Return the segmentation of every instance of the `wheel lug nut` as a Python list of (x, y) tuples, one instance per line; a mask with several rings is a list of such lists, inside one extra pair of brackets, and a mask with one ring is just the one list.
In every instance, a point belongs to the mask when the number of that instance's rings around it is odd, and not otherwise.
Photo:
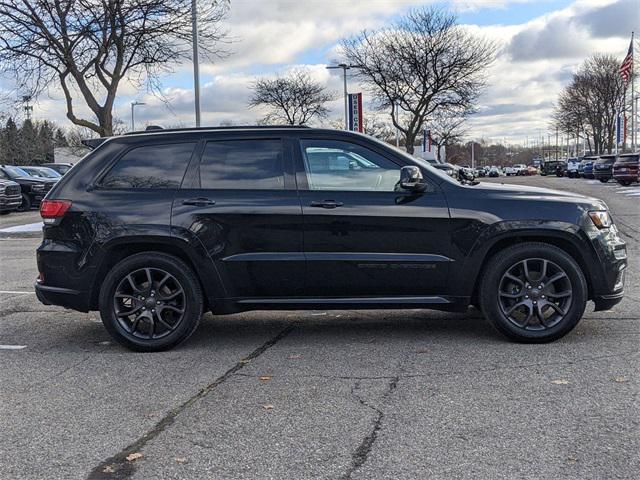
[(155, 309), (152, 309), (152, 313), (155, 313)]
[(159, 301), (157, 301), (156, 304), (159, 305), (162, 303)]
[(527, 295), (526, 294), (525, 299), (528, 299), (530, 297)]
[(142, 300), (145, 300), (145, 297), (141, 297)]
[(537, 302), (535, 301), (532, 303), (535, 305), (537, 305)]
[(533, 287), (530, 285), (528, 285), (527, 288), (530, 289)]
[(145, 311), (146, 309), (146, 307), (143, 307), (142, 310)]

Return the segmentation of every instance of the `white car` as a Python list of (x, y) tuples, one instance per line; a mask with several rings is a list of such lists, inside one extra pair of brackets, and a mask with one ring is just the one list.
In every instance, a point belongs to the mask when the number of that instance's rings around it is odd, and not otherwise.
[(512, 167), (515, 169), (516, 173), (516, 175), (525, 175), (526, 173), (526, 169), (527, 169), (526, 165), (522, 164), (516, 164)]
[(579, 178), (579, 167), (581, 159), (577, 157), (571, 157), (567, 159), (566, 176), (570, 178)]
[(518, 172), (515, 166), (506, 166), (504, 170), (504, 174), (507, 176), (518, 175)]

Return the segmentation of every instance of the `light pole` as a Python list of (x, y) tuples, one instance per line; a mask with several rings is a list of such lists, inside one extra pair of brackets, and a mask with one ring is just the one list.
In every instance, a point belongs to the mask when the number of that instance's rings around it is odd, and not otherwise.
[(147, 103), (134, 101), (135, 102), (131, 102), (131, 131), (135, 131), (135, 122), (134, 111), (134, 107), (140, 105), (147, 105), (145, 104)]
[(200, 112), (200, 93), (199, 70), (198, 45), (197, 9), (196, 0), (192, 0), (192, 6), (191, 10), (192, 18), (192, 33), (193, 55), (194, 82), (195, 110), (195, 119), (196, 127), (200, 127), (200, 121), (201, 117)]
[(349, 119), (348, 112), (348, 103), (347, 80), (347, 75), (346, 71), (352, 67), (344, 63), (339, 63), (341, 64), (325, 67), (328, 69), (336, 69), (341, 68), (343, 71), (344, 96), (344, 112), (345, 130), (349, 130), (348, 117)]

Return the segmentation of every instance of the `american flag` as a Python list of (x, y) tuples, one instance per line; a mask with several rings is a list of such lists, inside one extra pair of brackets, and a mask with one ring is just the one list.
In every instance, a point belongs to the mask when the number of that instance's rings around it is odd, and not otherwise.
[(629, 81), (632, 75), (633, 69), (633, 37), (632, 39), (627, 54), (622, 63), (619, 69), (619, 73), (626, 83)]

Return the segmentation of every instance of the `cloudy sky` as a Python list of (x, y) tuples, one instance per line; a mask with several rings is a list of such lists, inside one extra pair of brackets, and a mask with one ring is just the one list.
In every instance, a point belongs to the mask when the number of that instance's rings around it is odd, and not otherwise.
[[(579, 0), (575, 1), (519, 0), (471, 0), (464, 1), (436, 2), (456, 12), (460, 23), (479, 34), (498, 41), (500, 48), (497, 60), (490, 69), (489, 87), (480, 99), (479, 112), (471, 119), (470, 137), (522, 142), (548, 130), (550, 112), (558, 93), (582, 61), (593, 52), (612, 53), (622, 59), (628, 48), (631, 31), (640, 32), (640, 0)], [(217, 125), (224, 121), (253, 124), (262, 114), (247, 107), (250, 86), (257, 76), (268, 76), (303, 66), (332, 91), (342, 92), (340, 73), (324, 69), (326, 65), (336, 59), (337, 45), (340, 39), (364, 29), (375, 29), (395, 20), (409, 9), (435, 3), (414, 0), (232, 0), (225, 27), (235, 40), (227, 47), (231, 54), (225, 59), (201, 65), (203, 125)], [(193, 125), (192, 65), (176, 66), (174, 73), (162, 77), (163, 92), (168, 105), (155, 96), (127, 85), (121, 89), (115, 116), (130, 122), (130, 101), (137, 100), (148, 104), (136, 108), (137, 124)], [(34, 109), (34, 118), (55, 120), (62, 125), (68, 125), (59, 93), (53, 90), (38, 100)], [(343, 103), (339, 99), (332, 104), (331, 119), (341, 119)], [(361, 91), (356, 81), (351, 78), (349, 91)]]

